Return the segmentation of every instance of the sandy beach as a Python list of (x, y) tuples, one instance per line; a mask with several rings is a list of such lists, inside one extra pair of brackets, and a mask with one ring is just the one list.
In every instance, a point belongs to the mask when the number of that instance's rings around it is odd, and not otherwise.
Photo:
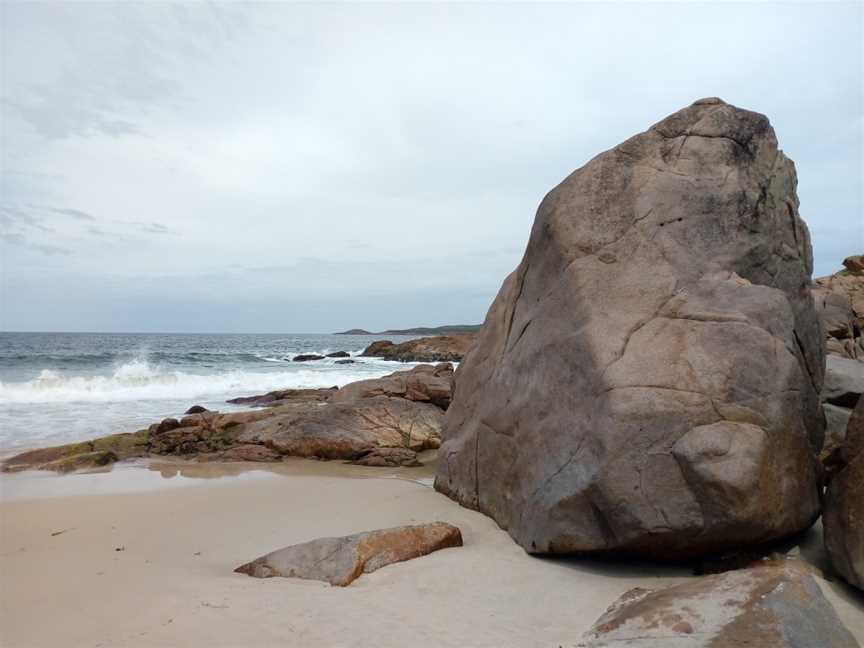
[[(569, 646), (575, 643), (614, 599), (631, 588), (672, 585), (690, 576), (689, 569), (614, 561), (531, 558), (487, 517), (462, 508), (430, 488), (430, 468), (396, 471), (310, 461), (290, 461), (271, 472), (240, 466), (166, 464), (119, 468), (103, 475), (8, 475), (3, 477), (0, 628), (3, 646), (22, 648), (49, 646), (83, 647), (230, 646)], [(448, 521), (461, 527), (466, 546), (380, 569), (345, 588), (300, 579), (253, 579), (231, 572), (239, 564), (279, 547), (319, 537), (435, 520)], [(820, 581), (826, 594), (858, 641), (864, 640), (864, 617), (861, 598), (842, 584)], [(800, 553), (817, 563), (820, 559), (818, 530), (810, 532)]]

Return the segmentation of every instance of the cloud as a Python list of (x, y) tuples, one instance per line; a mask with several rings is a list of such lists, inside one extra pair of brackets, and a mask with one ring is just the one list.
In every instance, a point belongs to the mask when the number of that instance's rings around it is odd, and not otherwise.
[[(545, 193), (590, 158), (704, 95), (769, 114), (783, 148), (797, 164), (802, 212), (811, 226), (817, 275), (835, 270), (843, 256), (864, 250), (861, 77), (862, 8), (840, 3), (752, 4), (452, 4), (303, 4), (10, 3), (5, 6), (4, 153), (4, 203), (0, 223), (14, 239), (5, 301), (33, 307), (32, 299), (59, 300), (86, 285), (84, 298), (104, 320), (90, 328), (114, 328), (112, 304), (121, 294), (148, 304), (179, 304), (172, 327), (193, 328), (231, 313), (230, 301), (252, 300), (258, 330), (333, 330), (357, 324), (386, 328), (398, 322), (377, 322), (373, 298), (386, 305), (380, 317), (394, 319), (401, 303), (406, 324), (433, 323), (445, 307), (451, 321), (478, 321), (527, 241), (537, 206)], [(50, 230), (50, 245), (76, 254), (42, 252), (19, 241), (35, 242)], [(156, 320), (167, 316), (165, 308), (150, 308), (129, 321)], [(63, 328), (70, 315), (52, 313), (50, 326)], [(184, 294), (197, 305), (195, 313), (182, 308)], [(657, 39), (676, 23), (676, 39)]]
[(48, 207), (47, 209), (55, 213), (69, 216), (76, 219), (88, 221), (97, 221), (96, 217), (86, 212), (76, 209), (66, 208)]
[(72, 254), (72, 251), (64, 247), (36, 242), (29, 239), (23, 234), (19, 232), (0, 232), (0, 240), (10, 245), (18, 246), (36, 251), (49, 256), (67, 256)]

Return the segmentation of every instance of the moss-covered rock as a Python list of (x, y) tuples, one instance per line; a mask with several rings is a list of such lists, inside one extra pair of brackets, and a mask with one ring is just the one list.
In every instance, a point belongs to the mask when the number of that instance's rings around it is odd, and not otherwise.
[(149, 452), (149, 434), (146, 429), (133, 433), (123, 433), (111, 435), (84, 442), (63, 445), (29, 451), (7, 459), (2, 466), (3, 472), (12, 472), (42, 469), (64, 472), (88, 467), (101, 466), (120, 460), (144, 456)]
[(103, 467), (118, 461), (118, 457), (113, 451), (94, 451), (92, 452), (86, 452), (64, 457), (43, 465), (41, 469), (57, 471), (58, 472), (68, 472)]

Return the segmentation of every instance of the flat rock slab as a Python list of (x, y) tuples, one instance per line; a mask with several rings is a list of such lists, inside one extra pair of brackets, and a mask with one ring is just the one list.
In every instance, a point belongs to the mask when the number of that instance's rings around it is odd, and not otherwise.
[(760, 648), (859, 648), (859, 644), (843, 625), (806, 566), (796, 561), (786, 561), (709, 576), (673, 587), (654, 591), (637, 588), (623, 595), (598, 621), (579, 646), (585, 648), (734, 648), (748, 646)]
[(325, 581), (338, 586), (347, 586), (364, 573), (369, 573), (387, 565), (423, 556), (441, 549), (462, 546), (461, 532), (457, 527), (443, 522), (436, 522), (428, 524), (398, 527), (372, 531), (341, 537), (322, 538), (277, 550), (239, 567), (233, 571), (259, 578), (282, 576)]

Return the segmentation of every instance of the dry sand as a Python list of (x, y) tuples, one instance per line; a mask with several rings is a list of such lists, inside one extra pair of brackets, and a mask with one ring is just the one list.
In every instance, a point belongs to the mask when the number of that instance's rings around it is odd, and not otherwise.
[[(688, 570), (631, 563), (530, 558), (487, 517), (462, 508), (432, 490), (422, 469), (401, 473), (425, 478), (425, 483), (392, 477), (393, 471), (296, 460), (278, 468), (278, 473), (249, 472), (247, 467), (203, 466), (183, 468), (188, 477), (166, 478), (144, 467), (120, 469), (105, 475), (39, 476), (17, 475), (2, 477), (0, 556), (0, 639), (3, 647), (150, 647), (375, 646), (543, 647), (572, 646), (614, 599), (630, 588), (672, 585), (690, 576)], [(231, 572), (236, 566), (273, 549), (319, 537), (435, 520), (448, 521), (461, 527), (466, 546), (380, 569), (344, 589), (313, 581), (279, 578), (260, 580)], [(864, 599), (839, 584), (822, 582), (824, 590), (858, 640), (864, 640)], [(810, 533), (802, 553), (819, 561), (818, 531)], [(177, 465), (162, 465), (164, 476), (177, 474)]]

